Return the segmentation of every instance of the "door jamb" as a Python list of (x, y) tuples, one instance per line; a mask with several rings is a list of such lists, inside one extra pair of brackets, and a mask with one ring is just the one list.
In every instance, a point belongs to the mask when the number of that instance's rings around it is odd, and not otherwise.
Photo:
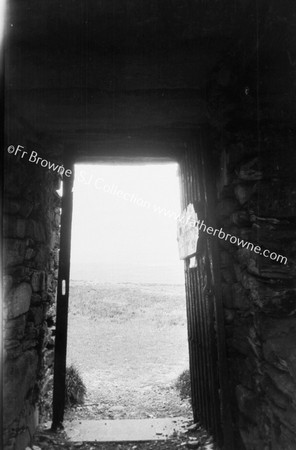
[(54, 359), (54, 373), (53, 396), (53, 411), (52, 430), (63, 429), (63, 424), (65, 404), (66, 374), (66, 362), (67, 342), (68, 320), (69, 288), (70, 266), (71, 234), (73, 199), (74, 165), (73, 161), (69, 160), (65, 163), (65, 168), (72, 170), (72, 176), (68, 178), (64, 176), (63, 181), (62, 211), (61, 216), (60, 241), (59, 264), (56, 312), (55, 356)]

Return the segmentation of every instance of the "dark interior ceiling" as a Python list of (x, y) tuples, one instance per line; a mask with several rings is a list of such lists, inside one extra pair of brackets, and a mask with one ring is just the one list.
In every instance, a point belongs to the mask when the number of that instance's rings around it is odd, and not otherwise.
[[(211, 38), (231, 37), (236, 29), (240, 29), (240, 21), (247, 19), (246, 15), (251, 17), (256, 13), (253, 9), (248, 8), (250, 1), (237, 2), (233, 0), (224, 2), (215, 0), (211, 2), (195, 0), (90, 0), (86, 1), (76, 0), (61, 1), (55, 0), (38, 2), (34, 0), (11, 0), (9, 4), (9, 21), (14, 30), (10, 33), (11, 41), (20, 47), (28, 45), (32, 48), (62, 52), (62, 48), (71, 53), (85, 52), (89, 49), (101, 53), (150, 53), (156, 51), (165, 51), (184, 45), (188, 45), (198, 39)], [(236, 8), (240, 3), (240, 9)]]
[[(156, 127), (191, 127), (208, 122), (208, 93), (216, 73), (221, 85), (229, 83), (229, 71), (238, 67), (236, 83), (243, 89), (244, 82), (252, 87), (257, 76), (258, 43), (260, 42), (260, 67), (262, 78), (262, 95), (285, 95), (285, 86), (281, 86), (282, 75), (291, 65), (295, 64), (295, 24), (296, 15), (292, 0), (233, 0), (229, 1), (215, 0), (86, 0), (42, 0), (10, 0), (7, 8), (5, 65), (6, 69), (6, 105), (8, 113), (19, 115), (40, 131), (54, 135), (59, 140), (71, 142), (86, 136), (96, 138), (101, 132)], [(264, 82), (264, 76), (274, 70), (279, 84)]]

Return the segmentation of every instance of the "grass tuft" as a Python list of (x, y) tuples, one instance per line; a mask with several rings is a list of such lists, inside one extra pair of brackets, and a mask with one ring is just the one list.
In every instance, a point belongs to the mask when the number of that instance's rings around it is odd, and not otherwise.
[(176, 389), (179, 391), (180, 398), (183, 400), (187, 399), (191, 399), (191, 386), (190, 373), (188, 369), (186, 369), (179, 375), (175, 384)]
[(83, 404), (86, 393), (86, 389), (85, 385), (77, 368), (73, 364), (66, 368), (66, 379), (65, 402), (65, 406), (68, 408), (78, 404)]

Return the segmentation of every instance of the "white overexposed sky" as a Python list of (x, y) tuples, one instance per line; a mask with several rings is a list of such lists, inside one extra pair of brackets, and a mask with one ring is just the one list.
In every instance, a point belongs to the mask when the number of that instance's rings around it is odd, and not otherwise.
[(80, 164), (75, 166), (74, 193), (74, 201), (72, 227), (71, 261), (82, 263), (102, 263), (115, 265), (160, 266), (171, 266), (173, 271), (183, 271), (183, 263), (179, 260), (176, 236), (176, 217), (180, 212), (180, 199), (178, 171), (178, 166), (175, 162), (170, 164), (124, 165), (90, 165)]

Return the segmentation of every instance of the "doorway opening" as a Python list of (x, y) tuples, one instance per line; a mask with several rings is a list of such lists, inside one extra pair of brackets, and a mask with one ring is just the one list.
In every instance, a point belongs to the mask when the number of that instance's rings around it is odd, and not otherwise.
[(177, 218), (180, 213), (180, 196), (177, 163), (160, 164), (122, 165), (110, 164), (76, 164), (75, 169), (73, 204), (67, 354), (67, 367), (73, 366), (77, 370), (86, 389), (85, 400), (66, 410), (65, 419), (89, 419), (94, 420), (181, 417), (191, 418), (190, 397), (186, 396), (183, 384), (189, 381), (189, 364), (184, 273), (183, 261), (178, 259), (177, 236)]

